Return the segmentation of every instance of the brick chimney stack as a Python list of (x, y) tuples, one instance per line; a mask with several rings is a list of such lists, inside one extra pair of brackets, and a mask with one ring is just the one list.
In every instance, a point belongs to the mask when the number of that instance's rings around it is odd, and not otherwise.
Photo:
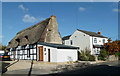
[(101, 35), (101, 32), (99, 31), (98, 30), (98, 34)]

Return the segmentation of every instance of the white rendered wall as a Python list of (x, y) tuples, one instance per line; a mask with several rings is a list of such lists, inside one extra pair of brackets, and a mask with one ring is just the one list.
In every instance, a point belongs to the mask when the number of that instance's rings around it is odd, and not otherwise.
[(77, 61), (78, 59), (77, 49), (57, 49), (57, 62), (62, 62), (73, 61)]
[[(70, 40), (72, 40), (72, 44), (73, 42), (72, 46), (75, 46), (80, 48), (80, 50), (84, 50), (86, 48), (90, 48), (90, 36), (84, 33), (77, 30), (72, 34), (72, 35), (69, 40), (65, 40), (65, 45), (72, 45), (70, 44)], [(68, 43), (69, 41), (69, 44)]]

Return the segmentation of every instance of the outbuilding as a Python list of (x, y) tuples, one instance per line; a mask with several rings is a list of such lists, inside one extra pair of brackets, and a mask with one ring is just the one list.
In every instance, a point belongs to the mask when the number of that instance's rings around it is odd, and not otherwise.
[(15, 56), (15, 59), (28, 60), (34, 60), (48, 62), (65, 62), (72, 61), (76, 61), (78, 60), (78, 56), (77, 52), (79, 49), (79, 47), (68, 46), (66, 45), (60, 44), (46, 43), (42, 42), (38, 42), (37, 45), (28, 45), (25, 47), (24, 48), (19, 46), (15, 51), (12, 49), (11, 50), (9, 53), (9, 54), (13, 60)]

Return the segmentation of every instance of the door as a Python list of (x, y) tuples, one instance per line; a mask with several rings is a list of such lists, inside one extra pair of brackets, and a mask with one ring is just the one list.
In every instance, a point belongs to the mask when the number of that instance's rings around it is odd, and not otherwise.
[(40, 46), (39, 49), (40, 53), (39, 51), (40, 55), (39, 53), (40, 57), (39, 59), (41, 60), (39, 61), (43, 61), (43, 46)]
[(48, 49), (48, 62), (50, 62), (50, 49)]

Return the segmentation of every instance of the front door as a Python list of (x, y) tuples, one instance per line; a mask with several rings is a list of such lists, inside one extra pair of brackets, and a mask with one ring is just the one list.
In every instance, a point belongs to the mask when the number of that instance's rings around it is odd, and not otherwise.
[(40, 52), (39, 51), (40, 55), (39, 53), (40, 57), (40, 61), (43, 61), (43, 46), (40, 46), (39, 50)]

